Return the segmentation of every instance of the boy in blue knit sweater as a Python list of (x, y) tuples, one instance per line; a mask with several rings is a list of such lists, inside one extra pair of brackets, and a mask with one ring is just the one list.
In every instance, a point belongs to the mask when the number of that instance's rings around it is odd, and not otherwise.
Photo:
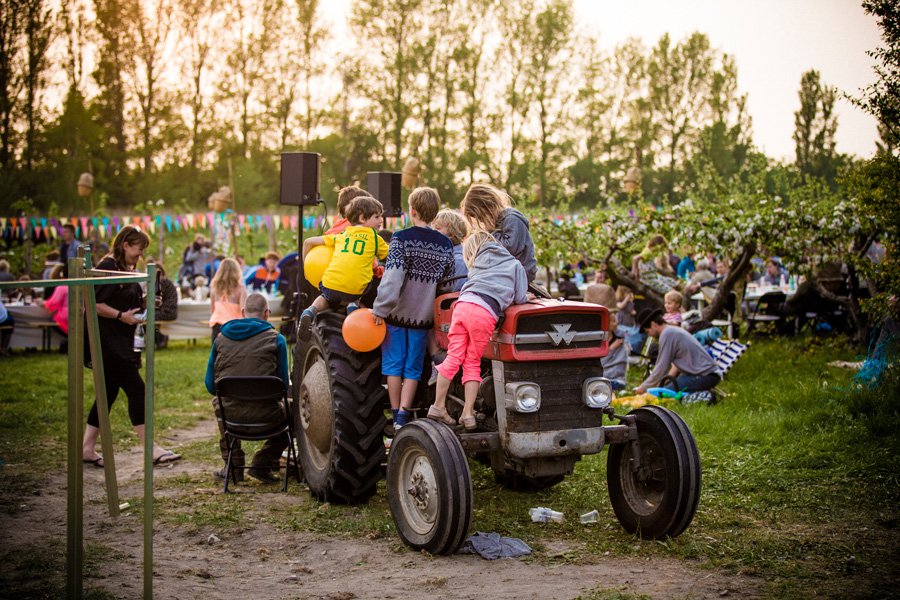
[(409, 197), (409, 214), (413, 226), (393, 234), (390, 244), (384, 272), (372, 310), (376, 323), (387, 322), (387, 332), (382, 348), (382, 373), (387, 377), (388, 389), (395, 428), (401, 427), (409, 421), (409, 413), (422, 372), (429, 331), (433, 326), (434, 318), (433, 306), (438, 281), (452, 277), (454, 270), (453, 245), (449, 238), (429, 226), (439, 211), (440, 199), (436, 189), (421, 187), (412, 191)]

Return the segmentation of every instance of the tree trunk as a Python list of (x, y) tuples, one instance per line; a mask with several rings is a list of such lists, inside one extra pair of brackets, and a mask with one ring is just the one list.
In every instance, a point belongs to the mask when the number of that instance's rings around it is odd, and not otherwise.
[(612, 281), (613, 287), (620, 285), (625, 285), (632, 289), (636, 294), (640, 294), (660, 307), (664, 305), (664, 300), (662, 296), (639, 280), (636, 280), (632, 278), (630, 269), (625, 267), (618, 259), (612, 257), (615, 248), (607, 255), (605, 262), (607, 266), (607, 273)]
[[(718, 316), (724, 307), (730, 293), (735, 287), (737, 283), (744, 280), (752, 268), (751, 258), (756, 254), (756, 243), (754, 240), (742, 248), (741, 253), (733, 263), (727, 275), (717, 288), (716, 293), (711, 303), (704, 308), (701, 313), (703, 319), (710, 321)], [(739, 303), (736, 310), (740, 310)]]

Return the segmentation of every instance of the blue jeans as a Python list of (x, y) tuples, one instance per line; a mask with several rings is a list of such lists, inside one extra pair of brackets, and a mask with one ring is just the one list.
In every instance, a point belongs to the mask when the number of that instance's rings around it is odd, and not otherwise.
[(721, 380), (720, 374), (715, 373), (707, 375), (679, 375), (676, 379), (676, 383), (677, 389), (673, 391), (681, 391), (692, 392), (709, 390), (716, 386)]

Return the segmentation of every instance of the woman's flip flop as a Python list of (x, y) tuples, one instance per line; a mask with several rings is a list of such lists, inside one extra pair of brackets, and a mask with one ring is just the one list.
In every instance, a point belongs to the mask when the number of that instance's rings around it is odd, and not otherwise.
[(91, 460), (87, 459), (83, 459), (83, 464), (89, 464), (95, 467), (100, 468), (104, 468), (105, 464), (103, 462), (103, 457), (98, 457), (97, 459)]
[(167, 451), (152, 461), (154, 465), (162, 465), (172, 463), (182, 458), (181, 455), (176, 454), (171, 451)]

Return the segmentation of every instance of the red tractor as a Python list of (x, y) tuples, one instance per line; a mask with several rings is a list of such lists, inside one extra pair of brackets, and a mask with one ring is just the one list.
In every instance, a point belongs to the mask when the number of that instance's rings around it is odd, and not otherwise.
[[(436, 554), (451, 554), (463, 543), (471, 522), (473, 497), (468, 458), (489, 464), (500, 484), (520, 491), (553, 487), (571, 473), (582, 455), (598, 453), (608, 444), (607, 481), (613, 510), (625, 530), (652, 539), (677, 536), (687, 528), (695, 513), (701, 489), (701, 469), (697, 446), (686, 424), (677, 414), (659, 406), (642, 407), (622, 416), (614, 413), (610, 383), (602, 377), (601, 359), (607, 352), (609, 315), (604, 306), (542, 298), (509, 308), (482, 357), (483, 380), (476, 408), (479, 426), (473, 433), (420, 417), (398, 431), (392, 440), (387, 463), (387, 495), (399, 535), (409, 546)], [(300, 455), (309, 489), (317, 499), (350, 504), (365, 502), (372, 496), (383, 473), (386, 435), (393, 435), (386, 414), (389, 399), (382, 383), (380, 350), (362, 354), (349, 349), (341, 336), (342, 313), (321, 312), (309, 340), (295, 345), (293, 378)], [(440, 295), (435, 302), (435, 335), (444, 349), (457, 293)], [(463, 392), (459, 377), (451, 387), (447, 405), (453, 417), (460, 414)], [(421, 384), (415, 414), (422, 417), (433, 400), (435, 389)]]

